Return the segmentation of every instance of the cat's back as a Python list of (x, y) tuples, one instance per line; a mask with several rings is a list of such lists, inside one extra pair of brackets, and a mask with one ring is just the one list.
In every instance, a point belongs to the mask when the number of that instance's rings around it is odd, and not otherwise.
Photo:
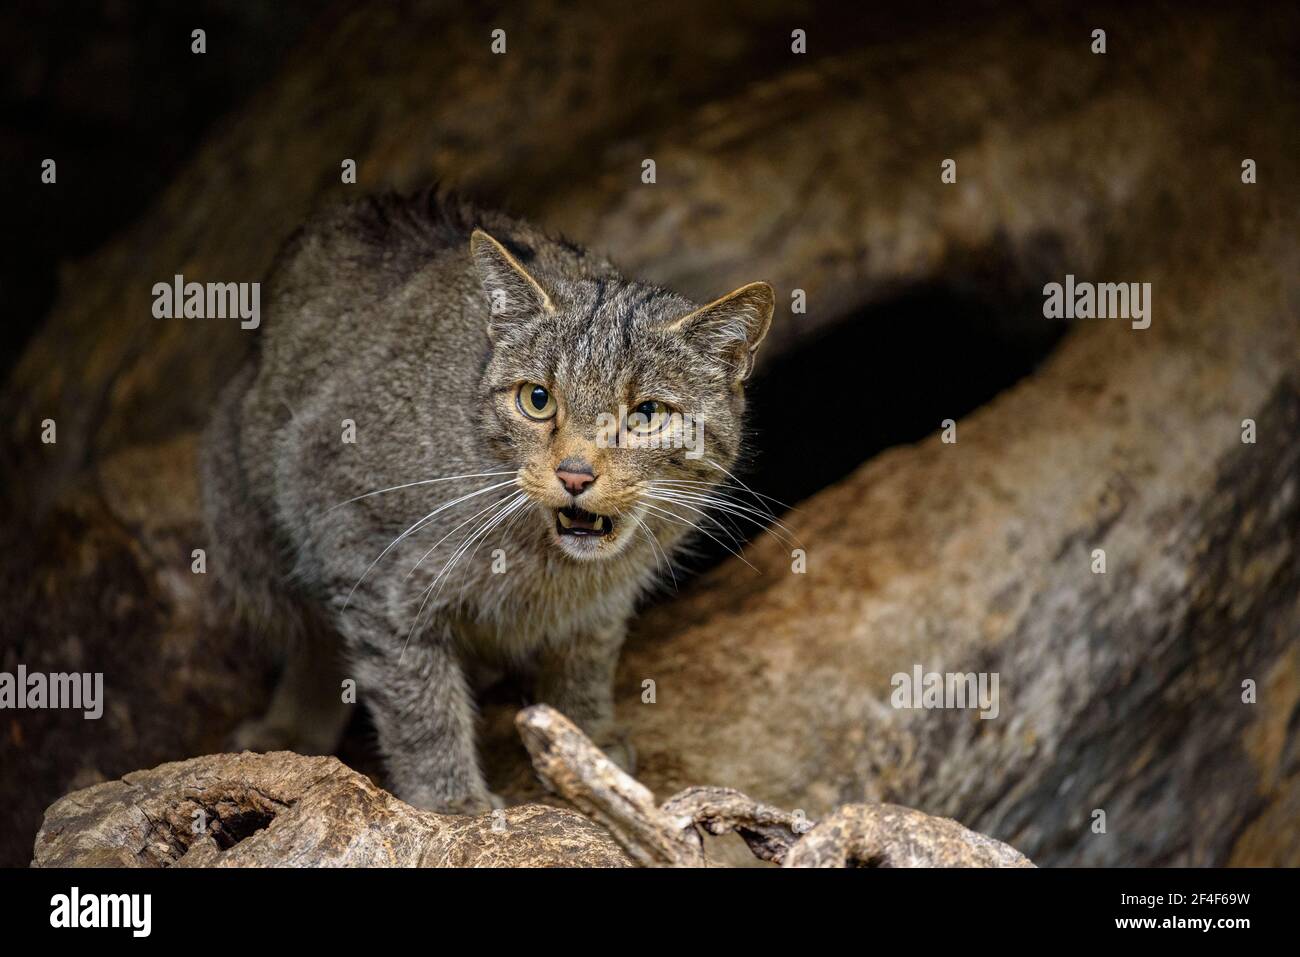
[(379, 196), (329, 207), (313, 216), (285, 244), (268, 279), (268, 306), (262, 345), (264, 375), (289, 388), (296, 382), (309, 382), (349, 367), (379, 360), (398, 343), (408, 350), (438, 338), (454, 343), (457, 333), (471, 329), (466, 320), (482, 310), (468, 272), (467, 240), (476, 222), (488, 215), (454, 199), (427, 194), (413, 197)]
[(487, 231), (528, 267), (561, 277), (612, 273), (612, 264), (561, 238), (550, 236), (525, 221), (471, 203), (457, 196), (432, 189), (412, 195), (380, 195), (329, 207), (315, 215), (286, 242), (268, 281), (268, 305), (262, 344), (264, 372), (281, 384), (309, 383), (337, 369), (373, 367), (392, 360), (394, 353), (433, 355), (441, 368), (455, 370), (462, 361), (478, 366), (486, 350), (487, 302), (468, 255), (470, 238), (475, 228)]

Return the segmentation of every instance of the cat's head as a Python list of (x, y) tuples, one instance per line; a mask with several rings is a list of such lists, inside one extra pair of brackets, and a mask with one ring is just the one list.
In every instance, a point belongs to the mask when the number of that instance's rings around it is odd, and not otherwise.
[(484, 428), (498, 454), (518, 472), (518, 482), (555, 548), (574, 559), (598, 559), (618, 554), (637, 536), (667, 544), (703, 521), (711, 487), (726, 480), (738, 453), (743, 432), (744, 384), (772, 318), (775, 297), (768, 283), (752, 283), (702, 307), (674, 293), (612, 274), (576, 277), (523, 264), (502, 245), (482, 231), (473, 232), (470, 252), (489, 303), (488, 334), (492, 350), (484, 378), (488, 404), (483, 413)]

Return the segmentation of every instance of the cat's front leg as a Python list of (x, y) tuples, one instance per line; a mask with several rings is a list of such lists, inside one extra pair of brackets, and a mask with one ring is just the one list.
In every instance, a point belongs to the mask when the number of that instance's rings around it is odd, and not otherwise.
[(447, 636), (436, 634), (413, 638), (402, 650), (401, 642), (353, 642), (359, 693), (370, 709), (388, 774), (388, 786), (399, 798), (417, 807), (448, 813), (473, 814), (488, 812), (495, 806), (479, 766), (474, 730), (475, 708), (460, 662)]
[(580, 631), (562, 640), (549, 642), (540, 653), (535, 696), (539, 702), (551, 705), (575, 723), (617, 764), (630, 773), (635, 770), (635, 752), (625, 732), (614, 721), (613, 688), (616, 666), (625, 635), (625, 626), (619, 625)]

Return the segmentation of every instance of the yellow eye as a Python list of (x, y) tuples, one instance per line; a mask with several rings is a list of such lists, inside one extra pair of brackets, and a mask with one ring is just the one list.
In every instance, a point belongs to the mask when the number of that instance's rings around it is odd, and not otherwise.
[(631, 434), (648, 435), (659, 431), (668, 424), (671, 414), (671, 409), (663, 402), (656, 400), (649, 400), (639, 404), (628, 417), (628, 429)]
[(557, 403), (547, 388), (535, 383), (522, 383), (519, 388), (517, 394), (517, 404), (521, 412), (530, 419), (541, 421), (549, 419), (555, 415), (557, 408)]

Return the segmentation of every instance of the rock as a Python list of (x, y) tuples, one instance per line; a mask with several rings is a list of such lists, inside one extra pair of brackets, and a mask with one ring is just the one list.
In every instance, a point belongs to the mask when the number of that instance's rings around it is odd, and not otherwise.
[(522, 806), (475, 817), (459, 817), (418, 810), (398, 800), (334, 758), (279, 753), (211, 755), (163, 765), (69, 794), (51, 806), (36, 840), (33, 867), (280, 867), (384, 866), (389, 867), (617, 867), (631, 864), (616, 843), (598, 826), (571, 811), (538, 805)]

